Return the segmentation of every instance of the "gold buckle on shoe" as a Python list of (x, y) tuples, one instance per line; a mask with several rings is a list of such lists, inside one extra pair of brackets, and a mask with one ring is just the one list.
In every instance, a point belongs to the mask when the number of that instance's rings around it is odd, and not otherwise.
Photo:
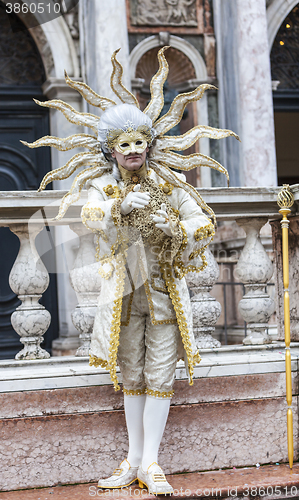
[(162, 473), (152, 473), (152, 477), (154, 482), (156, 483), (157, 481), (157, 483), (162, 482), (166, 482), (166, 478), (164, 474)]
[(120, 476), (123, 471), (123, 469), (121, 468), (116, 468), (113, 473), (113, 475), (118, 476)]

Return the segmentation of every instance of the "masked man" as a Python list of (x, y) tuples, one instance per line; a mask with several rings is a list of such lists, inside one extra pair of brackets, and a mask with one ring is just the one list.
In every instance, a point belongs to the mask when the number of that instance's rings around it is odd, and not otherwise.
[(91, 364), (108, 367), (113, 381), (117, 385), (115, 370), (117, 360), (122, 374), (125, 410), (129, 441), (129, 451), (127, 457), (111, 478), (99, 481), (99, 487), (123, 487), (137, 479), (155, 493), (172, 493), (171, 488), (157, 463), (158, 450), (166, 422), (172, 395), (177, 360), (184, 355), (185, 347), (187, 369), (191, 380), (194, 364), (199, 360), (192, 332), (192, 315), (188, 289), (184, 278), (180, 278), (185, 264), (192, 263), (192, 254), (207, 245), (213, 233), (213, 226), (197, 204), (184, 190), (177, 188), (166, 182), (149, 168), (146, 157), (154, 137), (151, 120), (133, 105), (123, 104), (106, 111), (100, 120), (98, 138), (103, 150), (113, 165), (112, 171), (89, 182), (88, 202), (82, 209), (82, 219), (88, 228), (101, 232), (99, 255), (103, 280), (98, 310), (96, 315), (90, 350)]
[(185, 182), (185, 176), (172, 171), (170, 167), (185, 171), (200, 166), (209, 166), (227, 174), (226, 170), (213, 159), (199, 153), (186, 156), (174, 152), (186, 150), (201, 137), (223, 138), (232, 135), (237, 137), (233, 132), (198, 125), (181, 136), (166, 136), (165, 133), (180, 122), (187, 103), (200, 99), (209, 85), (201, 85), (192, 92), (176, 96), (168, 112), (159, 118), (164, 103), (163, 86), (168, 74), (168, 66), (164, 55), (165, 47), (158, 52), (159, 68), (151, 83), (151, 100), (144, 111), (140, 111), (137, 99), (121, 83), (122, 68), (113, 53), (111, 87), (124, 104), (117, 105), (114, 101), (101, 97), (82, 82), (74, 82), (66, 75), (66, 83), (80, 92), (88, 103), (101, 108), (104, 112), (100, 119), (94, 115), (78, 112), (62, 101), (54, 100), (37, 104), (60, 110), (70, 122), (91, 127), (98, 135), (76, 134), (65, 139), (45, 137), (27, 146), (34, 147), (49, 145), (64, 151), (78, 146), (88, 148), (89, 152), (76, 154), (65, 166), (48, 173), (41, 183), (41, 190), (52, 180), (68, 178), (79, 166), (90, 165), (77, 175), (69, 192), (63, 198), (57, 218), (62, 218), (70, 204), (77, 200), (84, 185), (88, 187), (88, 201), (82, 210), (82, 222), (96, 234), (97, 245), (96, 252), (102, 284), (90, 347), (90, 364), (108, 369), (115, 389), (119, 390), (116, 369), (118, 363), (122, 376), (125, 414), (129, 440), (129, 453), (109, 479), (100, 479), (98, 485), (102, 488), (122, 488), (138, 480), (141, 488), (144, 484), (153, 494), (169, 494), (173, 492), (158, 463), (158, 452), (168, 415), (172, 395), (177, 359), (184, 359), (191, 386), (194, 365), (200, 361), (193, 336), (191, 303), (184, 276), (190, 271), (200, 272), (206, 265), (204, 251), (214, 235), (214, 227), (201, 208), (214, 217), (213, 211), (204, 202), (196, 190)]

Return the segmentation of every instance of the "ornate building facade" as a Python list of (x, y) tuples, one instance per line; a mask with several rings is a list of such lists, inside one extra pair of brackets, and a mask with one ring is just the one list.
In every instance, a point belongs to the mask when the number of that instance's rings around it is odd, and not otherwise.
[[(109, 84), (112, 52), (121, 47), (119, 58), (124, 68), (124, 84), (137, 95), (142, 107), (149, 100), (149, 81), (156, 69), (156, 53), (162, 45), (171, 46), (166, 54), (170, 67), (166, 94), (191, 91), (202, 82), (209, 82), (218, 87), (218, 91), (209, 91), (205, 97), (189, 107), (179, 133), (198, 123), (234, 130), (241, 138), (241, 144), (229, 138), (221, 143), (203, 138), (193, 149), (218, 159), (229, 170), (232, 186), (275, 186), (284, 182), (299, 183), (298, 165), (299, 153), (296, 135), (299, 120), (298, 35), (299, 3), (295, 0), (254, 0), (247, 2), (240, 0), (117, 0), (80, 0), (76, 2), (59, 2), (62, 14), (49, 21), (45, 14), (7, 13), (7, 0), (0, 0), (0, 99), (1, 105), (0, 190), (16, 190), (36, 189), (46, 170), (64, 165), (68, 158), (69, 152), (29, 150), (19, 143), (19, 138), (31, 141), (46, 134), (64, 137), (76, 132), (75, 127), (53, 110), (50, 115), (33, 104), (31, 98), (45, 99), (60, 98), (80, 110), (89, 111), (88, 104), (82, 102), (80, 95), (65, 84), (64, 70), (74, 79), (81, 79), (102, 95), (109, 97), (111, 90)], [(48, 333), (48, 348), (54, 338), (55, 353), (71, 353), (78, 345), (78, 333), (72, 324), (69, 311), (76, 306), (76, 296), (69, 284), (68, 270), (74, 259), (74, 235), (59, 227), (55, 230), (56, 248), (56, 262), (47, 305), (55, 319), (52, 333)], [(16, 306), (16, 297), (7, 289), (3, 289), (1, 300), (6, 315), (1, 326), (2, 350), (10, 357), (19, 341), (11, 332), (8, 318)], [(223, 186), (223, 179), (216, 173), (204, 168), (199, 172), (190, 174), (188, 181), (197, 187)], [(3, 250), (4, 260), (14, 261), (17, 251), (12, 236), (6, 228), (1, 228), (12, 241)], [(67, 189), (70, 180), (55, 185), (53, 189)], [(9, 282), (5, 272), (11, 270), (11, 265), (6, 265), (2, 272), (3, 282)]]

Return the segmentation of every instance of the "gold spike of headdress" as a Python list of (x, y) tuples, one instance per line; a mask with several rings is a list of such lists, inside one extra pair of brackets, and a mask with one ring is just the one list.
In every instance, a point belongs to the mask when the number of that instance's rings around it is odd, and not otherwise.
[[(201, 85), (191, 92), (181, 94), (175, 97), (168, 112), (163, 117), (159, 118), (164, 102), (163, 87), (168, 74), (168, 64), (163, 53), (169, 47), (165, 46), (159, 50), (158, 55), (159, 69), (152, 79), (150, 87), (151, 99), (144, 112), (152, 121), (157, 135), (153, 145), (150, 149), (148, 157), (150, 167), (166, 181), (185, 190), (215, 220), (215, 215), (193, 187), (179, 179), (175, 172), (169, 168), (173, 167), (185, 171), (201, 166), (207, 166), (224, 173), (229, 181), (228, 171), (215, 160), (207, 156), (197, 153), (186, 156), (180, 155), (174, 151), (182, 151), (190, 147), (201, 137), (216, 139), (232, 136), (239, 139), (237, 135), (229, 130), (223, 130), (201, 125), (196, 126), (181, 136), (165, 136), (167, 132), (180, 122), (185, 108), (188, 103), (201, 99), (206, 89), (216, 88), (208, 84)], [(106, 171), (111, 169), (111, 165), (101, 151), (101, 147), (95, 135), (83, 134), (75, 134), (64, 139), (50, 136), (45, 136), (31, 144), (23, 141), (24, 144), (31, 148), (43, 146), (51, 146), (62, 151), (66, 151), (78, 147), (88, 148), (89, 152), (76, 154), (63, 166), (46, 174), (41, 183), (39, 190), (43, 190), (49, 182), (67, 178), (80, 167), (90, 165), (78, 174), (74, 180), (70, 190), (64, 197), (61, 203), (57, 219), (61, 219), (70, 205), (77, 200), (84, 185), (89, 180), (100, 176)], [(61, 111), (68, 121), (77, 125), (86, 126), (97, 132), (99, 117), (88, 113), (81, 113), (77, 111), (68, 104), (60, 100), (42, 102), (34, 100), (39, 105)], [(139, 104), (135, 96), (124, 86), (122, 81), (123, 69), (116, 56), (120, 49), (113, 53), (111, 60), (113, 68), (110, 83), (112, 90), (121, 102), (133, 105), (139, 108)], [(117, 105), (115, 101), (100, 96), (85, 83), (73, 81), (65, 72), (66, 83), (79, 92), (88, 103), (105, 111), (109, 108)]]

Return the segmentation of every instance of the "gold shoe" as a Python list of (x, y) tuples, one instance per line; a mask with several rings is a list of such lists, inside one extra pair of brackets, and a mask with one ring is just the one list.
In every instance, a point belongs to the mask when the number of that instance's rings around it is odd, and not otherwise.
[(158, 495), (159, 494), (173, 494), (173, 489), (167, 481), (162, 469), (155, 461), (154, 463), (149, 466), (146, 472), (144, 472), (141, 466), (138, 469), (137, 476), (140, 488), (144, 488), (142, 487), (145, 486), (150, 494)]
[(112, 475), (106, 479), (100, 479), (98, 482), (98, 488), (120, 488), (128, 486), (137, 480), (137, 473), (138, 467), (131, 467), (128, 461), (125, 459), (120, 464), (119, 468), (116, 468)]

